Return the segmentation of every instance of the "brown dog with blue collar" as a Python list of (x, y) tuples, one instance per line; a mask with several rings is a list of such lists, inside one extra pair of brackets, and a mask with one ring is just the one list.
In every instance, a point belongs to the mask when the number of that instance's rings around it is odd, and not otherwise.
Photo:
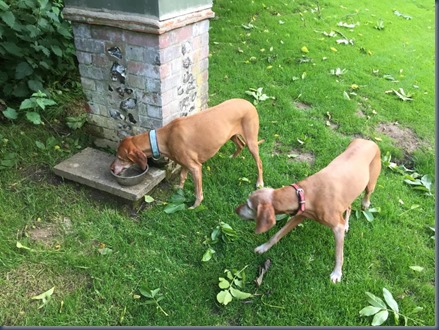
[(375, 188), (381, 168), (380, 149), (374, 142), (362, 139), (355, 139), (349, 145), (346, 150), (320, 171), (293, 185), (277, 189), (266, 188), (255, 191), (249, 197), (246, 203), (236, 208), (236, 213), (243, 219), (256, 219), (256, 233), (262, 233), (273, 227), (276, 222), (275, 214), (294, 214), (282, 228), (267, 242), (257, 247), (254, 252), (261, 253), (266, 252), (286, 234), (307, 218), (313, 219), (331, 228), (335, 237), (335, 267), (330, 276), (331, 281), (335, 283), (341, 281), (342, 273), (344, 236), (348, 229), (352, 203), (364, 189), (365, 193), (362, 202), (362, 208), (367, 209), (370, 205), (370, 197)]
[(191, 173), (194, 181), (196, 199), (192, 208), (197, 207), (203, 199), (202, 182), (202, 164), (215, 155), (222, 146), (229, 140), (233, 141), (237, 148), (232, 157), (236, 157), (242, 150), (246, 144), (256, 163), (258, 175), (256, 187), (264, 187), (262, 163), (259, 156), (258, 138), (259, 124), (259, 118), (256, 108), (249, 102), (243, 99), (231, 99), (208, 109), (186, 117), (177, 118), (161, 128), (134, 136), (124, 138), (119, 145), (115, 159), (111, 166), (113, 173), (118, 174), (124, 169), (129, 167), (135, 163), (145, 170), (147, 165), (147, 158), (163, 155), (173, 160), (182, 166), (180, 177), (180, 185), (182, 189), (189, 171)]

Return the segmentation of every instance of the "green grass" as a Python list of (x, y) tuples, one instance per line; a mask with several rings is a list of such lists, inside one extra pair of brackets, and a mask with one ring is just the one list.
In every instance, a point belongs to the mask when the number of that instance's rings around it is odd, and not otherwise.
[[(417, 305), (423, 308), (408, 325), (435, 325), (435, 241), (429, 228), (435, 226), (435, 199), (405, 184), (401, 175), (383, 167), (371, 204), (382, 209), (373, 222), (352, 216), (345, 242), (345, 259), (342, 282), (334, 286), (328, 279), (334, 265), (334, 238), (330, 229), (308, 220), (263, 255), (254, 254), (253, 249), (274, 234), (285, 220), (267, 233), (255, 236), (253, 223), (240, 220), (233, 210), (254, 188), (256, 169), (248, 149), (237, 159), (228, 159), (234, 148), (229, 142), (204, 167), (203, 183), (205, 199), (200, 209), (165, 215), (163, 205), (172, 195), (172, 182), (164, 182), (151, 194), (156, 201), (136, 213), (128, 205), (78, 184), (61, 181), (52, 174), (50, 168), (89, 144), (85, 131), (56, 133), (51, 126), (35, 127), (24, 124), (2, 125), (0, 160), (9, 152), (16, 152), (17, 166), (1, 170), (0, 209), (0, 323), (6, 325), (76, 326), (85, 325), (159, 326), (188, 325), (218, 326), (239, 325), (294, 326), (370, 326), (372, 318), (359, 317), (359, 310), (368, 305), (366, 291), (381, 297), (384, 286), (393, 294), (403, 314), (409, 314)], [(373, 139), (379, 144), (383, 155), (390, 151), (393, 161), (435, 178), (434, 123), (434, 5), (426, 2), (346, 1), (341, 5), (328, 1), (319, 2), (320, 11), (314, 11), (316, 5), (307, 2), (215, 0), (213, 9), (217, 16), (210, 22), (209, 105), (234, 97), (251, 99), (245, 90), (262, 87), (264, 93), (275, 98), (259, 102), (261, 153), (266, 186), (277, 187), (293, 183), (323, 168), (357, 136)], [(224, 307), (217, 302), (218, 280), (226, 269), (241, 269), (246, 266), (247, 283), (243, 291), (260, 294), (247, 305), (235, 300)], [(208, 245), (203, 243), (220, 220), (230, 224), (239, 234), (234, 242), (215, 244), (216, 256), (204, 264), (200, 260)], [(405, 139), (419, 142), (414, 153), (405, 153), (402, 143), (376, 131), (378, 125), (395, 123), (412, 131)], [(167, 316), (144, 299), (135, 299), (140, 287), (159, 288), (164, 297), (160, 304)], [(258, 268), (269, 257), (273, 262), (259, 289), (252, 283), (258, 274)], [(354, 45), (337, 45), (335, 39), (321, 34), (333, 30), (355, 40)], [(45, 307), (30, 298), (55, 286), (53, 297)], [(61, 149), (39, 150), (34, 141), (45, 141), (53, 135)], [(404, 102), (386, 91), (400, 88), (414, 94), (413, 101)], [(301, 162), (287, 155), (306, 152), (314, 156), (314, 163)], [(342, 92), (350, 92), (352, 84), (358, 85), (357, 95), (346, 101)], [(360, 24), (352, 30), (336, 26), (339, 21)], [(50, 237), (33, 240), (39, 228), (47, 231)], [(348, 70), (338, 78), (328, 72), (337, 68)], [(395, 16), (393, 10), (412, 16), (411, 21)], [(307, 110), (297, 109), (295, 101), (311, 105)], [(297, 63), (303, 54), (312, 59), (310, 63)], [(378, 19), (384, 20), (384, 30), (375, 29)], [(185, 190), (193, 193), (193, 183), (189, 178)], [(17, 241), (35, 251), (16, 248)], [(424, 266), (423, 272), (413, 271), (410, 266)], [(399, 83), (382, 78), (386, 74), (392, 75)], [(100, 254), (99, 248), (110, 248), (112, 253)], [(250, 23), (255, 27), (247, 31), (241, 25)], [(352, 208), (358, 209), (361, 203), (357, 199)], [(300, 50), (304, 45), (310, 51), (305, 54)], [(385, 325), (395, 325), (391, 317)], [(326, 125), (327, 119), (337, 128)]]

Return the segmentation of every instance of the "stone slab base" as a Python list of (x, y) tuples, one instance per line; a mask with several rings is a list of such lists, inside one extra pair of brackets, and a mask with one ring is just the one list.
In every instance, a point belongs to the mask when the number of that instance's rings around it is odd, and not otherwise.
[(125, 199), (131, 201), (136, 201), (140, 199), (149, 192), (166, 177), (166, 171), (154, 167), (150, 167), (144, 181), (138, 185), (127, 187), (119, 185), (110, 172), (109, 168), (115, 156), (99, 150), (91, 148), (87, 148), (62, 162), (54, 167), (54, 173), (66, 179), (80, 183)]

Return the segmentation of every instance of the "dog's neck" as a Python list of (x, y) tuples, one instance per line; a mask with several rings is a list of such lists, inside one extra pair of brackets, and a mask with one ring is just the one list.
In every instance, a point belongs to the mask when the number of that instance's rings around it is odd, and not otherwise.
[(158, 145), (157, 136), (156, 130), (150, 130), (149, 133), (149, 137), (151, 150), (153, 159), (157, 159), (161, 156), (160, 151), (160, 149)]
[(296, 214), (300, 206), (298, 197), (296, 191), (292, 186), (286, 186), (281, 188), (273, 190), (273, 196), (272, 201), (274, 209), (277, 214)]

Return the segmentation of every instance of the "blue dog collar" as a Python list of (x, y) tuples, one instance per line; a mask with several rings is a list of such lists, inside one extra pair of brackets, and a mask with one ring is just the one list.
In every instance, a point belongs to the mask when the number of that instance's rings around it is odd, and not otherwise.
[(160, 153), (158, 145), (157, 138), (156, 130), (151, 130), (149, 133), (150, 142), (152, 153), (152, 155), (154, 159), (158, 159), (160, 157)]

